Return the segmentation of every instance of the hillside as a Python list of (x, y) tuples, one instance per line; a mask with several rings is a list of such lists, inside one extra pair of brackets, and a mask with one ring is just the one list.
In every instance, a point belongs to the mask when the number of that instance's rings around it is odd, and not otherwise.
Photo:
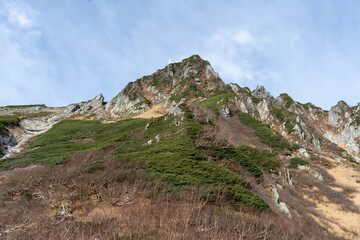
[(254, 91), (236, 84), (225, 84), (208, 62), (195, 55), (176, 63), (170, 64), (163, 69), (130, 83), (116, 96), (105, 104), (102, 93), (91, 100), (57, 108), (40, 105), (0, 107), (0, 234), (2, 239), (136, 239), (360, 239), (360, 175), (359, 168), (360, 106), (349, 107), (343, 100), (327, 111), (308, 103), (298, 103), (285, 93), (275, 98), (260, 85)]

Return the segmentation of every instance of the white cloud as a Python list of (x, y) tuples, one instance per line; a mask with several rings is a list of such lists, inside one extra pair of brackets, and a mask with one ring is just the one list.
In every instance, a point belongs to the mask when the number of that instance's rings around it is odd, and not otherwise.
[(256, 46), (256, 42), (253, 37), (248, 31), (240, 30), (226, 30), (222, 29), (213, 35), (209, 37), (208, 43), (213, 44), (217, 44), (223, 47), (225, 47), (229, 45), (233, 45), (235, 44), (241, 46), (249, 45), (250, 46)]
[(37, 13), (35, 10), (25, 3), (24, 2), (16, 1), (12, 1), (4, 4), (4, 8), (3, 15), (4, 13), (7, 17), (8, 22), (13, 25), (20, 27), (20, 28), (29, 29), (35, 26), (35, 22), (34, 18), (36, 17)]
[(29, 28), (33, 26), (33, 20), (28, 17), (25, 13), (18, 12), (17, 10), (11, 10), (9, 13), (9, 22), (15, 24), (19, 25), (21, 27), (25, 28)]
[(262, 51), (263, 46), (266, 45), (269, 40), (267, 36), (256, 36), (250, 32), (240, 29), (222, 29), (210, 36), (206, 42), (205, 54), (204, 57), (210, 61), (213, 66), (220, 74), (224, 81), (229, 82), (235, 82), (245, 86), (253, 87), (258, 84), (265, 84), (268, 82), (281, 81), (281, 74), (265, 69), (261, 66), (257, 66), (266, 58)]

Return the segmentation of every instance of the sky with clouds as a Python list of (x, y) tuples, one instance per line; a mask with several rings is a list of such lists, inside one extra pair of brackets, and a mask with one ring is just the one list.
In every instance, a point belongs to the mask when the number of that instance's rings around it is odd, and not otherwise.
[(111, 99), (129, 82), (162, 68), (170, 62), (175, 62), (194, 54), (198, 54), (210, 62), (215, 70), (226, 83), (234, 82), (253, 89), (258, 85), (262, 85), (275, 96), (285, 91), (296, 100), (304, 103), (309, 101), (328, 110), (340, 100), (344, 100), (350, 105), (356, 105), (360, 99), (360, 1), (300, 0), (239, 0), (235, 1), (187, 0), (135, 0), (131, 1), (99, 0), (65, 0), (59, 1), (37, 0), (0, 0), (0, 105), (30, 104), (44, 103), (50, 106), (61, 106), (90, 99), (100, 93), (104, 94), (106, 100)]

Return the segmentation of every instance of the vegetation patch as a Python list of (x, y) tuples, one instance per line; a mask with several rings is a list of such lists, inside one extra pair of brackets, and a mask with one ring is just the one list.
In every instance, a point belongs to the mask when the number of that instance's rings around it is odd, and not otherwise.
[(195, 98), (204, 97), (204, 95), (202, 91), (195, 85), (197, 84), (190, 84), (189, 86), (185, 87), (186, 81), (187, 80), (180, 82), (180, 86), (183, 84), (185, 88), (182, 93), (172, 95), (172, 96), (168, 99), (172, 101), (179, 102), (183, 98)]
[(253, 103), (258, 104), (261, 100), (260, 99), (253, 96), (251, 96), (251, 99)]
[(290, 150), (294, 150), (294, 146), (290, 145), (281, 135), (274, 130), (271, 129), (270, 126), (263, 124), (248, 114), (246, 113), (240, 112), (238, 116), (240, 120), (240, 121), (249, 126), (253, 127), (255, 130), (255, 134), (259, 137), (262, 142), (266, 144), (275, 149), (281, 150), (286, 149)]
[(14, 116), (17, 116), (21, 118), (30, 118), (45, 117), (50, 115), (54, 113), (50, 111), (40, 111), (42, 112), (29, 113), (13, 112)]
[(285, 122), (285, 127), (290, 135), (290, 133), (291, 133), (296, 124), (296, 117), (297, 115), (291, 112), (284, 108), (272, 108), (270, 111), (272, 115), (276, 117), (280, 122)]
[(296, 122), (295, 118), (291, 118), (293, 119), (287, 119), (285, 123), (285, 127), (290, 135), (291, 131), (292, 132), (296, 124)]
[(204, 101), (199, 102), (199, 104), (206, 107), (210, 109), (215, 113), (218, 114), (218, 111), (219, 107), (229, 102), (229, 99), (233, 98), (235, 96), (234, 93), (230, 93), (222, 92), (217, 94), (216, 94), (207, 99), (203, 100)]
[(359, 112), (352, 112), (351, 115), (352, 120), (350, 124), (351, 125), (359, 126), (360, 124), (360, 119)]
[(268, 151), (261, 151), (258, 149), (248, 146), (243, 145), (236, 148), (231, 146), (222, 147), (220, 146), (213, 145), (207, 149), (212, 151), (215, 156), (221, 159), (228, 159), (232, 162), (238, 164), (248, 171), (256, 178), (259, 183), (263, 178), (263, 174), (262, 170), (269, 172), (277, 172), (274, 170), (278, 169), (281, 165), (280, 161), (275, 158), (275, 156)]
[(339, 148), (339, 150), (344, 158), (348, 161), (350, 162), (357, 163), (352, 155), (348, 153), (345, 149), (341, 148)]
[[(188, 117), (184, 125), (177, 126), (173, 125), (174, 118), (165, 119), (162, 117), (150, 120), (142, 119), (132, 119), (110, 124), (102, 124), (98, 121), (65, 120), (54, 125), (52, 129), (38, 137), (30, 146), (35, 149), (16, 158), (6, 159), (0, 162), (0, 168), (5, 168), (17, 165), (24, 165), (32, 163), (42, 163), (52, 165), (60, 164), (66, 162), (68, 158), (76, 154), (105, 149), (109, 146), (115, 146), (116, 149), (112, 156), (90, 163), (80, 170), (76, 174), (88, 174), (103, 170), (105, 162), (110, 159), (122, 162), (128, 161), (135, 165), (140, 164), (150, 178), (160, 179), (168, 184), (174, 192), (193, 187), (200, 189), (208, 189), (209, 193), (217, 189), (224, 189), (227, 199), (235, 204), (243, 204), (261, 210), (269, 209), (268, 205), (258, 196), (249, 190), (243, 180), (243, 176), (231, 171), (215, 162), (207, 162), (206, 151), (197, 148), (195, 142), (197, 137), (203, 133), (202, 126)], [(93, 138), (95, 142), (81, 142), (76, 139)], [(160, 141), (147, 144), (149, 140), (155, 139), (156, 136), (160, 136)], [(149, 123), (147, 131), (144, 127)]]
[(294, 103), (296, 102), (286, 93), (282, 93), (281, 95), (280, 93), (281, 98), (286, 101), (286, 105), (285, 106), (287, 109)]
[(144, 102), (149, 106), (153, 103), (149, 100), (150, 99), (145, 98)]
[(42, 104), (35, 104), (33, 105), (9, 105), (4, 107), (7, 108), (23, 108), (38, 107), (44, 107), (45, 109), (46, 105)]
[(296, 168), (300, 165), (306, 165), (310, 164), (306, 161), (300, 158), (294, 157), (296, 158), (292, 158), (290, 159), (290, 163), (289, 167), (292, 168)]
[(17, 125), (19, 124), (19, 120), (16, 116), (0, 115), (0, 129), (4, 129), (6, 125), (7, 126)]
[(307, 110), (309, 110), (310, 107), (316, 109), (314, 108), (319, 108), (317, 107), (313, 104), (310, 102), (306, 103), (301, 105)]
[[(143, 119), (134, 119), (130, 121), (122, 121), (117, 123), (107, 124), (102, 124), (98, 121), (64, 120), (54, 125), (50, 130), (43, 134), (39, 135), (37, 139), (32, 143), (30, 147), (35, 149), (15, 158), (10, 158), (0, 161), (0, 168), (10, 167), (16, 165), (26, 165), (32, 163), (43, 163), (53, 165), (59, 164), (65, 162), (67, 158), (78, 153), (95, 150), (100, 150), (117, 143), (122, 140), (125, 140), (127, 135), (132, 133), (145, 125), (146, 125), (147, 120)], [(80, 139), (92, 138), (96, 141), (83, 143)], [(105, 132), (107, 134), (101, 134)]]
[(271, 113), (281, 122), (283, 122), (285, 119), (284, 113), (285, 109), (281, 108), (280, 109), (274, 108), (272, 110), (271, 108)]

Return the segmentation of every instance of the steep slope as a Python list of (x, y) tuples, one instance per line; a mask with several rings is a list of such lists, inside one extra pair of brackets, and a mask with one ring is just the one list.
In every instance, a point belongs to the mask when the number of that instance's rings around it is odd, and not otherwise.
[[(359, 173), (359, 153), (358, 106), (352, 108), (341, 102), (326, 112), (310, 103), (304, 104), (296, 102), (285, 93), (275, 98), (262, 86), (252, 91), (234, 84), (225, 85), (208, 62), (195, 55), (176, 63), (171, 64), (153, 74), (130, 83), (116, 96), (105, 105), (103, 96), (99, 95), (92, 100), (61, 108), (21, 107), (20, 113), (10, 108), (0, 108), (1, 115), (11, 116), (20, 121), (4, 127), (1, 134), (10, 146), (9, 133), (16, 137), (16, 129), (35, 130), (42, 134), (28, 141), (29, 147), (20, 154), (0, 160), (0, 188), (1, 203), (0, 235), (6, 238), (18, 238), (26, 232), (28, 238), (42, 238), (46, 235), (58, 239), (78, 238), (85, 239), (97, 237), (109, 239), (125, 238), (170, 239), (317, 239), (356, 238), (360, 236), (357, 226), (360, 222)], [(17, 206), (22, 206), (22, 213), (15, 210)]]

